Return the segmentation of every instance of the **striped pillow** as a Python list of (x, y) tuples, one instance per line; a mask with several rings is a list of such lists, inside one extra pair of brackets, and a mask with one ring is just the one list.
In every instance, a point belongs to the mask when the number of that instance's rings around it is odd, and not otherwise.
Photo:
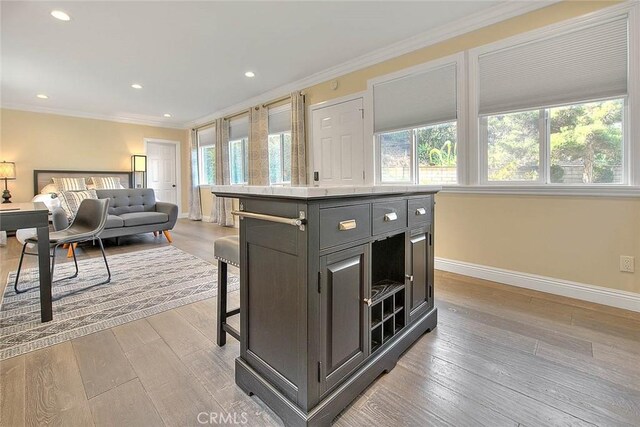
[(73, 220), (77, 212), (81, 202), (85, 199), (96, 199), (98, 198), (95, 190), (87, 190), (83, 191), (66, 191), (62, 192), (60, 198), (61, 202), (61, 206), (70, 220)]
[(91, 177), (92, 182), (96, 189), (118, 189), (122, 188), (120, 182), (120, 177)]
[(85, 178), (63, 178), (53, 177), (53, 182), (56, 186), (60, 192), (69, 191), (82, 191), (87, 189)]

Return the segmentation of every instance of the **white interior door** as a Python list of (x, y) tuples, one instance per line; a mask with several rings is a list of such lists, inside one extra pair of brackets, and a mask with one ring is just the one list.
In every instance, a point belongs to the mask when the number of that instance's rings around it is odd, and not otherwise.
[(177, 204), (178, 200), (177, 164), (178, 160), (177, 153), (178, 144), (151, 141), (147, 141), (147, 186), (154, 189), (157, 200)]
[(312, 121), (313, 176), (314, 182), (322, 186), (359, 185), (364, 183), (363, 106), (363, 98), (359, 98), (334, 105), (312, 110)]

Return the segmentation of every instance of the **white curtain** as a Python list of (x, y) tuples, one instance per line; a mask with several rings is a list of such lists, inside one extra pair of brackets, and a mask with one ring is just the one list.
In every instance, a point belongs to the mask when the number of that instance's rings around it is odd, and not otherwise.
[(291, 134), (292, 138), (291, 147), (291, 185), (307, 185), (307, 172), (306, 163), (307, 159), (306, 152), (305, 113), (305, 104), (304, 95), (294, 91), (291, 95), (291, 111), (292, 123)]
[[(230, 185), (229, 155), (229, 122), (223, 118), (216, 121), (216, 143), (215, 147), (216, 165), (215, 171), (216, 175), (216, 185)], [(216, 223), (222, 226), (233, 226), (235, 222), (231, 213), (233, 208), (233, 199), (230, 198), (216, 197), (215, 202), (212, 206), (211, 218), (212, 222)]]
[(249, 148), (248, 152), (249, 158), (249, 184), (265, 186), (269, 185), (269, 164), (268, 141), (268, 108), (261, 106), (251, 109), (249, 144)]
[(193, 129), (189, 131), (189, 145), (191, 160), (190, 164), (189, 185), (190, 190), (189, 195), (189, 206), (188, 219), (197, 221), (202, 220), (202, 216), (201, 199), (199, 185), (198, 149), (197, 131)]

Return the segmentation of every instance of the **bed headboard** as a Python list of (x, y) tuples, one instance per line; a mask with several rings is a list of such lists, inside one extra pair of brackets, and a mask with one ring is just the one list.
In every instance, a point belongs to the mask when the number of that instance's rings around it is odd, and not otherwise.
[(43, 187), (52, 182), (52, 177), (60, 178), (65, 177), (78, 178), (82, 177), (88, 182), (89, 178), (93, 176), (102, 177), (119, 177), (122, 185), (128, 188), (131, 188), (131, 172), (125, 171), (87, 171), (65, 170), (34, 170), (34, 195), (39, 194)]

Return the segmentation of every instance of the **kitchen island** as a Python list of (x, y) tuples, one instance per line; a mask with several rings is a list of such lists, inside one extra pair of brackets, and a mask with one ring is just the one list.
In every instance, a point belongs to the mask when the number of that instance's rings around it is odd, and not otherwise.
[(211, 186), (215, 196), (240, 198), (240, 210), (234, 213), (240, 218), (241, 352), (236, 361), (236, 382), (245, 392), (256, 395), (290, 426), (326, 426), (382, 373), (392, 369), (403, 352), (424, 333), (433, 330), (437, 323), (437, 312), (433, 303), (434, 194), (441, 188), (433, 186), (298, 187)]

